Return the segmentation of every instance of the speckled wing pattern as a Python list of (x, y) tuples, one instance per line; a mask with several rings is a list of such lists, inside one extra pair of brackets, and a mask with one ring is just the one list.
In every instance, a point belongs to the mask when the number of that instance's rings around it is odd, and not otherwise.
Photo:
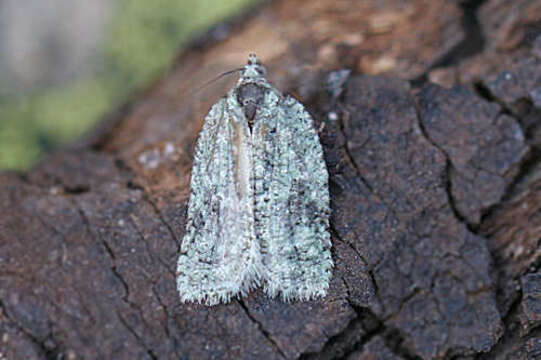
[(264, 69), (252, 54), (236, 86), (209, 111), (197, 143), (191, 177), (191, 193), (188, 206), (187, 223), (177, 267), (177, 287), (182, 301), (203, 303), (209, 305), (228, 302), (233, 297), (245, 296), (251, 289), (261, 285), (270, 297), (280, 296), (284, 300), (306, 300), (326, 295), (333, 265), (330, 251), (328, 174), (324, 163), (322, 149), (311, 117), (300, 103), (289, 96), (284, 96), (266, 81)]
[(261, 270), (261, 257), (258, 244), (255, 240), (253, 210), (253, 190), (251, 177), (252, 155), (248, 125), (229, 103), (232, 99), (224, 98), (214, 105), (207, 116), (196, 147), (191, 179), (191, 193), (188, 210), (186, 232), (182, 244), (178, 265), (177, 285), (182, 301), (204, 302), (210, 305), (228, 301), (233, 295), (240, 294), (244, 295), (251, 287), (257, 284)]
[(331, 245), (328, 229), (329, 208), (328, 175), (318, 137), (311, 117), (300, 103), (291, 97), (284, 97), (271, 92), (266, 94), (264, 111), (254, 124), (253, 134), (254, 152), (256, 237), (260, 240), (264, 267), (264, 288), (266, 293), (273, 297), (280, 294), (283, 300), (298, 299), (305, 300), (326, 294), (332, 265), (330, 250)]

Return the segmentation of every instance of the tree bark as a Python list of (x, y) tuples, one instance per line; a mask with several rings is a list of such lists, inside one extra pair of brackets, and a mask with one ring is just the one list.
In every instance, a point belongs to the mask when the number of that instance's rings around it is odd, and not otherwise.
[[(26, 173), (2, 172), (0, 178), (0, 359), (338, 359), (541, 359), (541, 249), (541, 2), (532, 0), (440, 1), (277, 0), (259, 5), (246, 14), (216, 27), (180, 54), (169, 72), (70, 148), (54, 153)], [(206, 112), (234, 82), (218, 81), (201, 89), (200, 85), (221, 72), (242, 66), (251, 50), (266, 64), (270, 81), (299, 99), (313, 116), (318, 127), (329, 173), (332, 208), (331, 232), (335, 267), (328, 296), (319, 301), (285, 303), (256, 291), (243, 299), (212, 307), (181, 303), (175, 287), (175, 267), (183, 235), (193, 148)]]

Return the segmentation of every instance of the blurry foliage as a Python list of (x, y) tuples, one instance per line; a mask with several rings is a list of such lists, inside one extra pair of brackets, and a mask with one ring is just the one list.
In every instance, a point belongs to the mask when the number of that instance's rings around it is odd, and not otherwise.
[(102, 49), (102, 62), (99, 68), (68, 83), (45, 89), (37, 93), (20, 98), (0, 99), (0, 168), (23, 169), (33, 164), (43, 150), (55, 148), (69, 142), (87, 130), (105, 114), (126, 99), (131, 92), (149, 82), (168, 66), (181, 47), (193, 34), (206, 28), (237, 11), (242, 7), (254, 2), (253, 0), (118, 0), (110, 26), (104, 37)]

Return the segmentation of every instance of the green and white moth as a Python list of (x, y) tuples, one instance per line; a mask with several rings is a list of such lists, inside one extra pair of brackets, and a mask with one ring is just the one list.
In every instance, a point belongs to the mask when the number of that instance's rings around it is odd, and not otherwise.
[(327, 171), (320, 142), (311, 116), (297, 100), (278, 91), (265, 79), (265, 69), (251, 53), (247, 64), (241, 71), (241, 75), (235, 87), (212, 107), (207, 115), (196, 146), (191, 178), (191, 193), (188, 207), (186, 231), (182, 243), (177, 270), (177, 287), (182, 301), (203, 303), (209, 305), (228, 302), (234, 297), (246, 296), (249, 291), (260, 285), (270, 297), (280, 296), (283, 301), (311, 299), (326, 296), (333, 266), (329, 228), (330, 206)]

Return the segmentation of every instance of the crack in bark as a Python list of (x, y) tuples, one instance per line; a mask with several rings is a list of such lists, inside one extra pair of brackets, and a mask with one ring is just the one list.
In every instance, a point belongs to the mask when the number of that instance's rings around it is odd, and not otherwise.
[(364, 263), (367, 267), (367, 268), (371, 269), (372, 267), (368, 261), (366, 259), (350, 242), (346, 241), (341, 237), (336, 229), (331, 224), (330, 228), (331, 232), (338, 240), (346, 245), (355, 252), (355, 253)]
[[(519, 165), (519, 170), (511, 182), (507, 185), (503, 195), (498, 203), (492, 205), (486, 209), (482, 210), (479, 223), (479, 229), (484, 221), (503, 203), (508, 200), (513, 193), (518, 183), (525, 177), (530, 174), (532, 169), (541, 162), (541, 150), (533, 146), (530, 146), (530, 153), (522, 159)], [(473, 89), (478, 96), (488, 102), (499, 104), (501, 110), (498, 116), (504, 114), (509, 116), (516, 120), (526, 138), (528, 137), (528, 133), (523, 124), (523, 120), (519, 114), (516, 114), (506, 102), (495, 95), (485, 83), (484, 81), (480, 80), (473, 84)]]
[(177, 248), (177, 253), (180, 253), (181, 241), (177, 237), (174, 231), (172, 226), (167, 222), (156, 203), (152, 200), (143, 187), (133, 182), (133, 176), (130, 175), (134, 173), (133, 169), (121, 160), (117, 159), (113, 162), (115, 166), (121, 174), (127, 172), (131, 178), (127, 180), (126, 185), (127, 189), (134, 189), (142, 191), (142, 199), (150, 206), (157, 216), (160, 221), (166, 228), (170, 234), (172, 240)]
[(362, 182), (367, 188), (369, 192), (377, 196), (375, 192), (368, 181), (364, 178), (359, 167), (351, 153), (349, 147), (347, 143), (348, 137), (346, 136), (345, 125), (343, 120), (343, 116), (339, 116), (339, 123), (338, 130), (341, 134), (344, 139), (344, 143), (342, 147), (346, 156), (346, 157), (351, 165), (352, 166)]
[(177, 248), (177, 253), (180, 253), (181, 247), (181, 243), (179, 239), (177, 238), (175, 233), (171, 225), (166, 221), (157, 205), (151, 200), (143, 190), (143, 197), (142, 195), (143, 200), (147, 202), (155, 212), (159, 219), (162, 223), (168, 230), (170, 234), (173, 241), (174, 241)]
[[(516, 191), (517, 187), (532, 171), (541, 161), (541, 149), (535, 146), (530, 146), (530, 152), (522, 158), (519, 165), (519, 169), (513, 179), (506, 187), (500, 201), (482, 210), (478, 228), (480, 229), (486, 221), (492, 217), (496, 210), (500, 209), (502, 205), (511, 200)], [(500, 347), (504, 346), (505, 342), (510, 340), (516, 330), (514, 324), (516, 315), (522, 301), (522, 290), (514, 290), (515, 298), (502, 318), (503, 325), (503, 332), (499, 339), (488, 353), (476, 356), (476, 359), (491, 359), (497, 355), (500, 351)], [(522, 117), (513, 111), (511, 106), (493, 93), (484, 81), (480, 80), (474, 84), (474, 89), (479, 97), (489, 102), (495, 103), (499, 105), (501, 109), (501, 114), (505, 114), (516, 120), (520, 128), (528, 141), (528, 132), (523, 123)], [(505, 276), (501, 270), (500, 257), (493, 255), (493, 260), (495, 264), (495, 270), (497, 292), (506, 284), (501, 284), (505, 280)], [(516, 274), (507, 280), (517, 280), (523, 274)], [(500, 249), (493, 249), (494, 253), (502, 250)]]
[(391, 351), (394, 354), (406, 360), (422, 360), (421, 356), (411, 351), (411, 350), (404, 346), (404, 338), (399, 330), (391, 327), (385, 326), (385, 329), (381, 335), (386, 345)]
[(112, 266), (109, 267), (115, 277), (120, 281), (124, 289), (124, 295), (122, 298), (124, 302), (130, 304), (130, 301), (128, 300), (129, 294), (129, 286), (125, 280), (118, 271), (116, 267), (116, 257), (112, 249), (105, 239), (100, 235), (95, 235), (90, 224), (89, 220), (81, 207), (74, 201), (74, 204), (82, 220), (84, 225), (88, 231), (91, 236), (94, 240), (99, 239), (99, 241), (112, 261)]
[[(486, 208), (480, 209), (480, 220), (478, 225), (474, 225), (468, 222), (466, 218), (460, 214), (457, 208), (452, 195), (452, 185), (450, 177), (450, 171), (453, 166), (447, 153), (436, 143), (431, 139), (423, 124), (418, 104), (414, 101), (417, 117), (417, 121), (420, 129), (425, 139), (434, 146), (445, 156), (446, 162), (446, 191), (452, 211), (457, 219), (466, 225), (469, 231), (474, 234), (485, 237), (478, 231), (489, 216), (504, 203), (509, 199), (516, 186), (525, 176), (531, 172), (530, 170), (539, 163), (539, 158), (534, 155), (535, 149), (529, 155), (522, 159), (519, 165), (520, 169), (509, 184), (506, 187), (499, 201)], [(478, 82), (473, 85), (477, 95), (482, 99), (486, 101), (498, 104), (501, 109), (497, 116), (504, 114), (511, 116), (516, 120), (524, 134), (527, 134), (522, 125), (521, 119), (512, 112), (505, 102), (495, 96), (483, 82)], [(508, 320), (513, 311), (509, 310), (506, 315), (501, 318), (504, 325), (503, 332), (497, 342), (493, 345), (488, 353), (476, 355), (475, 359), (489, 359), (498, 348), (508, 337), (510, 330)], [(469, 295), (474, 295), (491, 290), (493, 288), (485, 286), (475, 291), (465, 292)], [(521, 295), (512, 303), (511, 310), (520, 304)], [(502, 274), (497, 271), (496, 274), (498, 283), (500, 282)], [(492, 259), (495, 263), (497, 259), (491, 251)], [(447, 356), (451, 356), (449, 348)], [(503, 175), (495, 174), (501, 177)], [(485, 169), (477, 169), (485, 171)]]
[[(352, 319), (344, 330), (330, 338), (325, 344), (323, 349), (318, 354), (304, 354), (299, 358), (306, 360), (320, 358), (326, 351), (331, 353), (326, 359), (337, 359), (346, 358), (353, 353), (358, 351), (362, 351), (365, 345), (378, 336), (382, 338), (385, 344), (393, 354), (407, 360), (418, 360), (422, 358), (418, 355), (413, 353), (402, 345), (404, 340), (399, 330), (388, 326), (368, 308), (355, 305), (348, 301), (349, 306), (354, 310), (357, 315), (354, 319)], [(355, 336), (355, 332), (364, 332), (358, 340), (348, 345), (348, 340), (351, 336)], [(347, 349), (343, 349), (341, 353), (337, 353), (335, 348), (345, 341)]]
[(487, 360), (494, 359), (500, 350), (500, 346), (504, 346), (505, 342), (511, 338), (515, 334), (517, 330), (514, 326), (514, 322), (518, 320), (516, 318), (520, 308), (522, 300), (522, 292), (520, 289), (519, 295), (512, 303), (508, 312), (502, 319), (504, 331), (498, 340), (489, 351), (483, 354), (478, 354), (475, 359), (483, 360)]
[[(368, 334), (362, 335), (363, 328), (361, 327), (362, 320), (357, 317), (351, 319), (344, 330), (333, 336), (328, 338), (320, 351), (316, 353), (305, 353), (300, 355), (299, 360), (330, 359), (345, 358), (352, 348), (356, 348), (360, 344), (366, 343), (369, 339)], [(360, 336), (360, 339), (347, 346), (347, 339), (351, 336)], [(346, 349), (336, 349), (342, 342), (346, 342)]]
[(516, 188), (524, 178), (531, 174), (533, 169), (541, 163), (541, 149), (540, 149), (531, 146), (529, 154), (522, 159), (517, 173), (512, 180), (506, 187), (500, 200), (496, 203), (484, 209), (482, 209), (478, 228), (481, 228), (483, 223), (503, 204), (510, 200), (510, 199), (515, 192)]
[(463, 12), (461, 19), (461, 24), (464, 35), (464, 39), (443, 54), (430, 65), (424, 73), (410, 80), (411, 87), (419, 87), (428, 80), (428, 73), (435, 68), (444, 67), (449, 67), (460, 64), (461, 61), (472, 57), (483, 52), (485, 48), (486, 40), (477, 12), (481, 5), (488, 0), (470, 0), (460, 2), (459, 5)]
[[(362, 346), (369, 341), (376, 335), (381, 335), (389, 348), (393, 353), (406, 359), (422, 359), (417, 354), (413, 354), (409, 349), (402, 347), (403, 337), (399, 329), (392, 329), (385, 325), (385, 321), (391, 316), (388, 316), (384, 319), (380, 319), (368, 308), (364, 308), (367, 313), (368, 311), (378, 323), (381, 328), (373, 333), (369, 333), (370, 336), (363, 338), (354, 345), (358, 347), (358, 343)], [(377, 193), (363, 176), (359, 167), (349, 149), (347, 142), (348, 137), (346, 135), (345, 128), (342, 115), (340, 117), (338, 129), (344, 139), (344, 143), (342, 147), (347, 158), (359, 179), (374, 197), (383, 204), (396, 221), (400, 219), (394, 209)], [(368, 270), (368, 274), (373, 284), (375, 296), (381, 307), (383, 313), (385, 312), (384, 305), (379, 294), (379, 287), (375, 279), (374, 268), (377, 264), (371, 265), (365, 258), (353, 245), (348, 242), (343, 240), (336, 229), (331, 224), (330, 229), (334, 236), (340, 241), (352, 249), (366, 265)], [(352, 320), (346, 329), (340, 333), (332, 337), (327, 343), (333, 339), (347, 336), (343, 335), (355, 320), (361, 321), (359, 307), (352, 304), (348, 295), (347, 302), (356, 312), (358, 316)], [(401, 302), (401, 308), (409, 298), (413, 297), (420, 289), (415, 289), (405, 300)], [(345, 357), (354, 351), (359, 350), (358, 348), (354, 348), (348, 353), (344, 354)], [(389, 346), (390, 342), (394, 345)], [(392, 340), (393, 338), (399, 341)]]
[(391, 204), (387, 203), (384, 198), (380, 196), (378, 192), (372, 188), (369, 181), (363, 176), (359, 166), (356, 162), (350, 151), (347, 141), (348, 138), (346, 134), (342, 116), (338, 118), (340, 118), (338, 130), (344, 139), (344, 144), (341, 146), (344, 150), (346, 157), (350, 163), (359, 179), (363, 185), (367, 188), (371, 195), (375, 197), (379, 201), (384, 204), (386, 208), (394, 217), (394, 219), (401, 219), (398, 215)]
[(346, 289), (346, 297), (347, 295), (346, 301), (347, 299), (348, 303), (351, 297), (351, 290), (347, 281), (345, 280), (343, 275), (340, 276), (340, 277)]
[(266, 330), (262, 323), (260, 322), (254, 317), (252, 315), (248, 309), (246, 305), (242, 299), (237, 299), (239, 300), (236, 300), (247, 316), (258, 328), (262, 334), (271, 344), (282, 358), (286, 359), (288, 358), (280, 347), (272, 337), (270, 333)]
[(165, 334), (169, 339), (171, 336), (171, 332), (170, 332), (168, 319), (172, 318), (170, 317), (168, 308), (161, 298), (159, 294), (156, 290), (155, 288), (156, 284), (153, 284), (152, 288), (151, 289), (158, 302), (163, 309), (163, 310), (165, 317), (165, 321), (163, 325)]
[(143, 340), (131, 326), (124, 319), (118, 312), (117, 314), (117, 318), (118, 316), (119, 321), (128, 331), (130, 333), (133, 335), (140, 347), (144, 349), (150, 357), (151, 359), (156, 360), (159, 358), (154, 354), (154, 351), (145, 344)]
[(163, 262), (163, 261), (159, 256), (155, 256), (149, 247), (148, 241), (139, 227), (135, 218), (137, 218), (132, 214), (131, 213), (130, 219), (138, 235), (145, 247), (146, 251), (149, 255), (149, 256), (153, 261), (157, 261), (159, 263), (171, 274), (172, 274), (174, 278), (176, 276), (175, 272), (171, 270), (167, 264)]
[[(147, 324), (145, 320), (140, 307), (135, 303), (129, 300), (130, 291), (129, 286), (127, 282), (120, 273), (117, 268), (115, 263), (116, 261), (116, 257), (112, 249), (105, 239), (100, 235), (98, 234), (98, 238), (113, 262), (113, 266), (110, 267), (110, 269), (116, 278), (119, 280), (123, 287), (124, 291), (124, 296), (120, 299), (131, 308), (139, 313), (140, 318), (142, 319), (143, 323)], [(96, 235), (94, 233), (91, 228), (90, 223), (86, 215), (82, 209), (76, 204), (78, 212), (82, 218), (84, 224), (93, 238), (96, 239)], [(136, 331), (129, 327), (122, 317), (118, 314), (119, 319), (124, 326), (134, 334), (140, 343), (143, 340), (134, 332)], [(157, 359), (153, 353), (152, 350), (145, 346), (145, 348), (153, 359)]]
[(473, 83), (473, 89), (477, 96), (483, 99), (488, 102), (496, 104), (500, 106), (501, 110), (499, 115), (504, 114), (512, 117), (520, 123), (520, 116), (513, 111), (510, 106), (506, 102), (495, 95), (485, 83), (482, 79)]
[(452, 187), (451, 172), (454, 167), (449, 156), (446, 151), (429, 136), (428, 132), (424, 126), (419, 105), (414, 99), (413, 101), (416, 117), (416, 124), (419, 129), (422, 136), (426, 141), (444, 156), (445, 160), (444, 183), (444, 188), (447, 198), (447, 202), (453, 214), (458, 221), (466, 226), (470, 232), (477, 234), (474, 224), (471, 224), (467, 219), (459, 210), (452, 193)]
[[(381, 319), (384, 323), (392, 319), (396, 316), (400, 314), (405, 306), (406, 306), (408, 302), (418, 294), (426, 290), (419, 287), (420, 286), (415, 286), (411, 291), (411, 292), (403, 297), (400, 302), (399, 308), (395, 311), (387, 315)], [(431, 291), (428, 292), (431, 293)]]
[[(336, 229), (331, 224), (330, 228), (331, 232), (337, 239), (339, 241), (346, 245), (354, 251), (365, 264), (367, 268), (367, 272), (374, 287), (374, 294), (378, 302), (381, 307), (383, 314), (385, 311), (384, 304), (381, 299), (379, 293), (379, 287), (376, 281), (375, 276), (373, 269), (378, 264), (371, 265), (367, 261), (363, 255), (350, 243), (346, 241), (341, 237)], [(348, 301), (350, 300), (348, 293)]]

